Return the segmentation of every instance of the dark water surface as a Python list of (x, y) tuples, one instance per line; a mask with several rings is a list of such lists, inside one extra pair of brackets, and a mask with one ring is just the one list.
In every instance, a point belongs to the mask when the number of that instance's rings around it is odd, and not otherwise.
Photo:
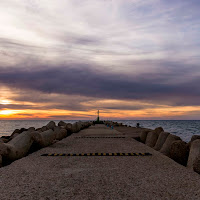
[(124, 121), (119, 121), (117, 122), (121, 122), (124, 124), (132, 126), (136, 126), (136, 123), (140, 123), (141, 127), (150, 128), (150, 129), (154, 129), (161, 126), (164, 130), (165, 131), (173, 134), (178, 136), (183, 140), (187, 142), (191, 140), (192, 135), (200, 135), (200, 120), (128, 120)]
[[(0, 120), (0, 136), (6, 135), (10, 135), (15, 129), (26, 128), (32, 127), (39, 128), (46, 125), (50, 120)], [(72, 123), (76, 122), (76, 120), (62, 120), (68, 123)], [(60, 120), (55, 120), (53, 121), (57, 124)]]
[[(155, 129), (157, 127), (161, 126), (167, 132), (169, 132), (180, 137), (185, 141), (188, 142), (192, 136), (192, 135), (197, 134), (195, 135), (200, 135), (200, 120), (125, 120), (119, 121), (121, 120), (116, 120), (114, 121), (121, 122), (127, 125), (134, 126), (137, 124), (135, 123), (140, 123), (141, 126), (147, 128)], [(11, 135), (12, 132), (16, 129), (33, 127), (37, 128), (41, 127), (45, 125), (50, 121), (48, 120), (0, 120), (0, 136), (5, 135)], [(76, 120), (64, 120), (65, 122), (72, 123), (76, 122)], [(58, 124), (59, 120), (53, 120)]]

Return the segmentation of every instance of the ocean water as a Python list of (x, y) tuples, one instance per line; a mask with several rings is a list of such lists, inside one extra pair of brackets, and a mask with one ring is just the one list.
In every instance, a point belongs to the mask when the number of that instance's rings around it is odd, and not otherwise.
[(188, 142), (189, 142), (193, 134), (194, 135), (200, 135), (200, 120), (128, 120), (124, 121), (124, 120), (122, 121), (117, 121), (122, 123), (124, 123), (122, 124), (133, 126), (133, 127), (136, 126), (136, 123), (139, 123), (141, 127), (147, 128), (154, 129), (158, 127), (162, 127), (166, 133), (167, 132), (179, 136), (183, 141)]
[[(136, 126), (136, 123), (140, 123), (141, 128), (142, 127), (154, 129), (161, 126), (166, 131), (178, 136), (183, 140), (187, 142), (191, 139), (192, 135), (200, 135), (200, 120), (116, 120), (114, 121), (120, 122), (126, 125), (135, 126)], [(14, 130), (16, 129), (33, 127), (38, 128), (43, 126), (47, 124), (50, 120), (0, 120), (0, 136), (2, 136), (11, 135)], [(74, 123), (78, 121), (79, 120), (64, 120), (65, 122), (70, 123)], [(54, 120), (57, 124), (60, 120)]]
[[(48, 124), (50, 120), (0, 120), (0, 137), (3, 136), (8, 136), (12, 134), (15, 129), (26, 128), (32, 127), (39, 128)], [(63, 120), (64, 122), (69, 123), (74, 123), (78, 121), (76, 120)], [(58, 123), (61, 120), (53, 120), (57, 125)]]

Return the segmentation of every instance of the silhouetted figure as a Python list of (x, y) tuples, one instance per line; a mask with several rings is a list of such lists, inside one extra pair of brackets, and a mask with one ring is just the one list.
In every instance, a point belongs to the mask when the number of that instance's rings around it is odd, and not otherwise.
[(136, 128), (140, 128), (140, 124), (138, 122), (136, 125)]

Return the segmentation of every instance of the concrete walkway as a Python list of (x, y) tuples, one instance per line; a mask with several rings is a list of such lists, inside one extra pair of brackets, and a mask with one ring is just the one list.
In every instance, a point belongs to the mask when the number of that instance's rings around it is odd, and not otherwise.
[[(32, 199), (36, 200), (41, 199), (59, 200), (66, 199), (109, 199), (129, 199), (133, 200), (150, 199), (182, 199), (193, 199), (191, 200), (200, 199), (200, 176), (194, 172), (176, 163), (167, 157), (141, 143), (133, 139), (130, 134), (122, 133), (111, 129), (103, 125), (96, 125), (84, 130), (50, 146), (40, 150), (26, 157), (16, 161), (10, 165), (0, 169), (0, 200)], [(110, 153), (149, 152), (153, 154), (152, 156), (141, 156), (97, 157), (93, 156), (85, 157), (42, 157), (41, 154), (50, 153), (99, 153)], [(105, 138), (110, 136), (124, 136), (127, 138)], [(103, 138), (80, 138), (78, 137), (91, 137), (105, 137)]]

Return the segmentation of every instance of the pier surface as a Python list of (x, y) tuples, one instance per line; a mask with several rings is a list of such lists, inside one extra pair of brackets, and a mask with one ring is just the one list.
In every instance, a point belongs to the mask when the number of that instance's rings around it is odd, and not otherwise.
[[(191, 200), (200, 199), (200, 177), (199, 175), (149, 147), (133, 139), (139, 133), (134, 129), (122, 129), (114, 130), (104, 125), (95, 125), (74, 134), (46, 148), (42, 149), (14, 162), (10, 165), (0, 169), (0, 200), (33, 199), (33, 200), (44, 199), (54, 200), (71, 199), (109, 199), (129, 199), (133, 200), (150, 199), (193, 199)], [(149, 152), (153, 156), (40, 156), (43, 154), (55, 154), (72, 153), (76, 154), (83, 153), (132, 153), (142, 153)]]

